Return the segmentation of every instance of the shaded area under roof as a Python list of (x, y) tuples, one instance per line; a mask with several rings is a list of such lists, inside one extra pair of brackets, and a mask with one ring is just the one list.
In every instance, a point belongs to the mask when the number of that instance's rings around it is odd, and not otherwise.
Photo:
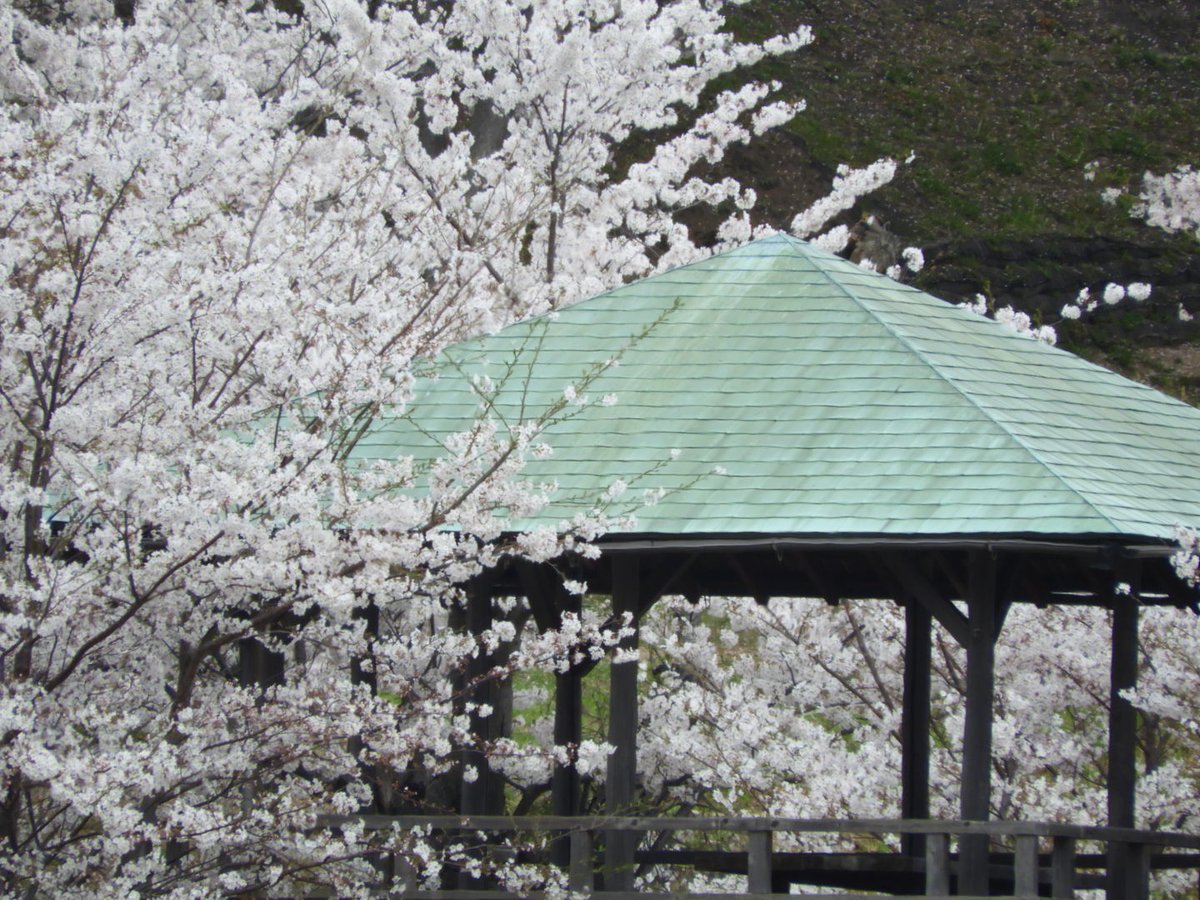
[[(506, 426), (536, 417), (573, 386), (590, 401), (583, 409), (569, 405), (541, 438), (554, 449), (550, 457), (529, 459), (527, 478), (559, 483), (553, 503), (537, 517), (514, 526), (552, 525), (588, 510), (616, 479), (629, 486), (612, 511), (634, 510), (638, 535), (1114, 536), (1169, 539), (1177, 523), (1200, 523), (1200, 411), (1144, 386), (782, 234), (634, 283), (450, 349), (437, 362), (440, 378), (419, 383), (409, 416), (381, 417), (354, 452), (357, 460), (438, 457), (445, 437), (468, 428), (480, 409), (480, 377), (495, 384), (491, 415)], [(652, 505), (642, 505), (645, 492), (666, 492)]]

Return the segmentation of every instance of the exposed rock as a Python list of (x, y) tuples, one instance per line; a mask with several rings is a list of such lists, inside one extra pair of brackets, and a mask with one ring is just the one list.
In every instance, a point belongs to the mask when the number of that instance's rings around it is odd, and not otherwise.
[(882, 272), (898, 264), (903, 246), (900, 238), (895, 235), (873, 214), (862, 220), (851, 229), (849, 242), (845, 250), (850, 260), (859, 265), (869, 262), (878, 271)]

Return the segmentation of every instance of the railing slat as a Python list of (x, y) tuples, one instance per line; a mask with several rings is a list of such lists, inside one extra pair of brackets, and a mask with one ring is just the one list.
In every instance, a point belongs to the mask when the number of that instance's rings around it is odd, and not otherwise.
[(1051, 870), (1051, 879), (1052, 897), (1061, 900), (1074, 897), (1074, 884), (1076, 843), (1075, 839), (1068, 837), (1054, 837), (1053, 844)]
[(769, 894), (772, 890), (772, 832), (768, 830), (748, 832), (748, 889), (751, 894)]
[(1038, 837), (1031, 835), (1021, 835), (1016, 838), (1016, 851), (1014, 859), (1014, 872), (1015, 894), (1020, 895), (1038, 896)]
[(950, 871), (949, 836), (944, 833), (936, 833), (927, 835), (926, 842), (926, 896), (944, 897), (949, 895), (950, 887)]
[(1149, 854), (1147, 846), (1141, 843), (1129, 843), (1127, 847), (1127, 862), (1126, 883), (1122, 896), (1131, 900), (1149, 900)]
[(593, 852), (593, 833), (584, 829), (578, 829), (570, 832), (570, 847), (569, 886), (572, 891), (590, 893), (593, 889), (593, 873), (594, 869)]

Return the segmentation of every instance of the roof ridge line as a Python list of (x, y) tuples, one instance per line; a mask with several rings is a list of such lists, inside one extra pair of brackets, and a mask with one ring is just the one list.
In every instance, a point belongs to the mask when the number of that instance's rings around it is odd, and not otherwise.
[[(1076, 487), (1063, 478), (1056, 468), (1041, 458), (1038, 453), (1001, 423), (969, 393), (948, 376), (904, 336), (893, 330), (879, 315), (818, 264), (816, 268), (826, 280), (874, 320), (932, 371), (937, 377), (965, 399), (990, 422), (999, 429), (1034, 461), (1050, 474), (1071, 493), (1078, 497), (1083, 503), (1106, 522), (1118, 534), (1125, 532), (1113, 520), (1109, 514), (1101, 510)], [(876, 272), (877, 277), (889, 277)], [(949, 302), (934, 298), (950, 306)], [(805, 254), (805, 259), (813, 260)], [(1004, 327), (994, 322), (997, 327)], [(807, 247), (807, 242), (801, 242)]]

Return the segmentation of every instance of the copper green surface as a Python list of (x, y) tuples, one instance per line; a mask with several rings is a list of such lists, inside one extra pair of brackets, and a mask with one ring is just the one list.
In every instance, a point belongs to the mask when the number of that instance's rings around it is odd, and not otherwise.
[[(554, 524), (595, 507), (597, 498), (618, 478), (630, 486), (612, 512), (634, 512), (632, 532), (664, 534), (906, 535), (1115, 535), (1169, 538), (1176, 523), (1200, 523), (1200, 412), (1172, 398), (794, 239), (779, 235), (626, 286), (451, 349), (436, 362), (439, 378), (421, 382), (406, 417), (382, 417), (357, 449), (357, 459), (436, 458), (447, 435), (468, 429), (481, 406), (478, 375), (496, 384), (491, 416), (503, 429), (535, 417), (607, 359), (619, 361), (579, 389), (590, 401), (544, 430), (553, 455), (528, 461), (526, 478), (559, 484), (554, 502), (535, 519), (513, 522), (514, 527)], [(642, 502), (646, 491), (666, 491), (652, 506)]]

